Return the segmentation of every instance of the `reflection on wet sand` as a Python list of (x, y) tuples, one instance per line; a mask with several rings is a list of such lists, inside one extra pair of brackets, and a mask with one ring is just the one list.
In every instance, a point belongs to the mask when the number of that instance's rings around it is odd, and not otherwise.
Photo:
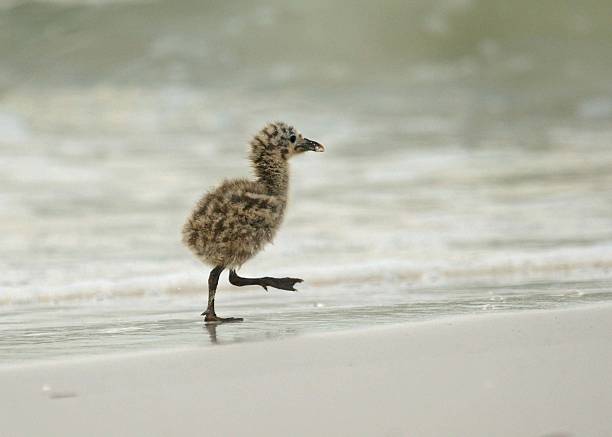
[(217, 337), (217, 329), (227, 329), (228, 325), (233, 325), (242, 323), (242, 320), (235, 321), (222, 323), (216, 323), (204, 322), (204, 328), (207, 332), (209, 336), (210, 342), (213, 344), (219, 344), (219, 341)]
[(218, 324), (206, 323), (205, 322), (204, 327), (207, 332), (209, 336), (210, 342), (213, 344), (218, 344), (217, 331)]

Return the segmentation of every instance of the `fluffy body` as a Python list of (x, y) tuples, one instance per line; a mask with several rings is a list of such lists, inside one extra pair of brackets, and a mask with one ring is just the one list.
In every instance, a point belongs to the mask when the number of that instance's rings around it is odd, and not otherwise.
[(288, 158), (296, 153), (288, 139), (295, 135), (295, 141), (304, 138), (295, 129), (281, 122), (270, 123), (252, 139), (250, 157), (256, 178), (255, 180), (242, 179), (225, 181), (217, 188), (203, 196), (198, 202), (183, 228), (183, 242), (201, 261), (212, 266), (219, 266), (234, 269), (239, 267), (256, 254), (268, 243), (272, 241), (282, 221), (286, 207), (289, 175)]
[(212, 266), (222, 266), (232, 268), (237, 268), (260, 251), (268, 243), (272, 241), (282, 221), (286, 204), (286, 196), (270, 194), (260, 182), (243, 179), (224, 182), (216, 189), (208, 193), (200, 199), (183, 228), (183, 242), (201, 261)]

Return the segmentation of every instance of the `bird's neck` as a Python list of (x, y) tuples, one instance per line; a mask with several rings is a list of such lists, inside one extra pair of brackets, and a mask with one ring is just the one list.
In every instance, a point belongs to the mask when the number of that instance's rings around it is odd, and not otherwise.
[(287, 196), (289, 181), (289, 169), (287, 161), (279, 157), (267, 153), (263, 153), (253, 158), (253, 166), (258, 182), (263, 185), (270, 194), (280, 196)]

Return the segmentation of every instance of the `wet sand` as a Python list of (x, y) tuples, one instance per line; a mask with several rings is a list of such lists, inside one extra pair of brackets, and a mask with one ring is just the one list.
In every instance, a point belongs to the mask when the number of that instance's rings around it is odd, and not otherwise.
[(225, 345), (212, 348), (77, 359), (0, 368), (0, 408), (2, 436), (128, 436), (231, 435), (470, 436), (612, 436), (612, 378), (612, 304), (570, 309), (459, 317), (346, 332), (305, 336), (266, 342)]

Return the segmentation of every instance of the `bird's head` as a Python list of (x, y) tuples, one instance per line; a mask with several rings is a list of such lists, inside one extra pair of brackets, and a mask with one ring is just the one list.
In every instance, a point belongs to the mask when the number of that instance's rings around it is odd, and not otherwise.
[(253, 158), (264, 155), (279, 157), (286, 160), (295, 155), (308, 151), (323, 152), (325, 147), (321, 144), (303, 137), (299, 131), (283, 122), (273, 122), (266, 125), (253, 139), (251, 143)]

